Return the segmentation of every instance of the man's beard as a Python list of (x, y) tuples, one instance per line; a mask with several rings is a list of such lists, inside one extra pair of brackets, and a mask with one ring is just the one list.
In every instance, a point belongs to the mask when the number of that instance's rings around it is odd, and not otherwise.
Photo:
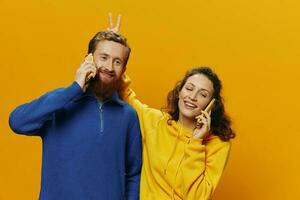
[[(109, 83), (105, 83), (102, 81), (98, 71), (95, 77), (92, 79), (90, 81), (88, 88), (89, 89), (99, 98), (104, 99), (110, 98), (114, 92), (115, 92), (118, 90), (120, 83), (120, 78), (116, 80), (114, 80)], [(115, 74), (114, 75), (115, 77)]]

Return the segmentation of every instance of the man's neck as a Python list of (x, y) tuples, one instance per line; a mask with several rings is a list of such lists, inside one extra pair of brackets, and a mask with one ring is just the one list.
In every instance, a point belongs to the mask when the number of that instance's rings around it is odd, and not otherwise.
[(112, 97), (112, 96), (114, 92), (115, 91), (107, 91), (99, 90), (95, 90), (96, 88), (95, 89), (91, 89), (91, 91), (95, 97), (99, 100), (103, 101), (111, 97)]

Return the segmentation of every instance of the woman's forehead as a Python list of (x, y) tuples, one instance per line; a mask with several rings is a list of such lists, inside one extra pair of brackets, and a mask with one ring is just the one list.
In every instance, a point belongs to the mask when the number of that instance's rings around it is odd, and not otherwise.
[(208, 77), (202, 74), (195, 74), (191, 76), (187, 79), (186, 84), (188, 84), (193, 86), (199, 89), (205, 89), (211, 91), (213, 90), (213, 84), (210, 79), (206, 78)]

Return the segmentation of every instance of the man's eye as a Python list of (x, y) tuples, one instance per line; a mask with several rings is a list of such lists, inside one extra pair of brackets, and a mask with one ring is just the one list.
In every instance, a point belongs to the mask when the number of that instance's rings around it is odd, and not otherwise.
[(100, 60), (106, 60), (108, 58), (106, 56), (102, 56), (101, 55)]
[(191, 91), (194, 89), (187, 87), (186, 86), (186, 90)]
[(115, 64), (120, 65), (123, 63), (119, 60), (115, 60)]

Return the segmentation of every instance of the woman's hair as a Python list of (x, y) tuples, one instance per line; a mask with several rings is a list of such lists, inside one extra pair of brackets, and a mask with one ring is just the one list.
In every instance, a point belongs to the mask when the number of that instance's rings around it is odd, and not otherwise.
[(123, 45), (123, 46), (127, 47), (128, 51), (128, 52), (124, 65), (125, 67), (127, 63), (130, 55), (131, 49), (129, 46), (125, 37), (118, 33), (116, 33), (112, 31), (102, 31), (97, 33), (96, 33), (94, 37), (90, 40), (88, 47), (88, 54), (90, 53), (94, 53), (94, 52), (96, 49), (97, 44), (101, 41), (107, 40), (108, 41), (113, 41)]
[(225, 141), (229, 141), (235, 137), (235, 133), (231, 128), (231, 121), (225, 112), (223, 100), (220, 93), (221, 93), (222, 86), (221, 82), (216, 74), (208, 67), (197, 67), (188, 71), (185, 75), (183, 79), (176, 84), (175, 88), (168, 93), (167, 100), (167, 104), (166, 111), (170, 114), (171, 118), (168, 120), (173, 120), (178, 121), (179, 117), (179, 109), (178, 105), (179, 97), (179, 93), (185, 84), (188, 78), (196, 74), (203, 74), (213, 83), (213, 87), (214, 91), (212, 97), (216, 99), (215, 104), (211, 112), (211, 132), (215, 135), (219, 136), (221, 140)]

